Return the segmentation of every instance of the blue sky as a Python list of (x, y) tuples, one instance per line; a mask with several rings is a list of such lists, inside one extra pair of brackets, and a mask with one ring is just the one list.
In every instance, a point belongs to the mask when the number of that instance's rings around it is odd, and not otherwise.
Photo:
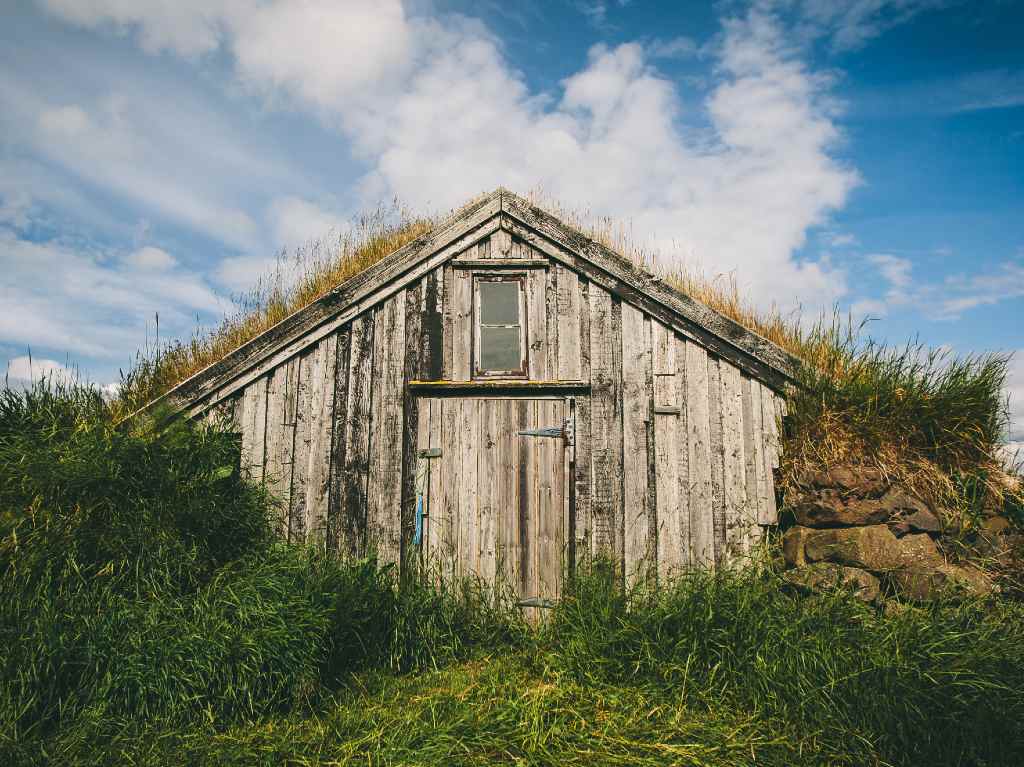
[[(912, 337), (962, 353), (1024, 348), (1018, 320), (1024, 308), (1024, 13), (1019, 3), (899, 0), (658, 3), (639, 0), (518, 2), (258, 0), (40, 0), (3, 11), (0, 40), (0, 359), (13, 380), (28, 377), (28, 348), (36, 372), (70, 364), (101, 384), (113, 381), (152, 334), (157, 311), (165, 339), (216, 322), (238, 293), (268, 269), (277, 251), (346, 228), (356, 213), (397, 197), (417, 210), (441, 211), (501, 184), (521, 192), (538, 189), (571, 207), (620, 218), (663, 263), (734, 276), (753, 301), (813, 313), (835, 304), (871, 321), (871, 334), (897, 343)], [(1024, 361), (1015, 362), (1011, 382), (1016, 440), (1024, 437)]]

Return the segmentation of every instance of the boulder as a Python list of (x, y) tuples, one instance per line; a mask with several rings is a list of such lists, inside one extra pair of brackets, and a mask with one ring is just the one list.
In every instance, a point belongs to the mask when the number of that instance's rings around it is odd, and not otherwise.
[(867, 603), (874, 602), (879, 597), (880, 585), (877, 578), (864, 570), (825, 562), (819, 562), (786, 571), (782, 575), (783, 580), (790, 586), (801, 593), (808, 594), (834, 590), (840, 588), (850, 589), (856, 598)]
[(808, 564), (804, 554), (804, 545), (808, 535), (814, 531), (809, 528), (800, 526), (795, 526), (788, 529), (783, 536), (782, 541), (783, 556), (787, 565), (791, 567), (797, 567)]
[(803, 526), (819, 528), (873, 525), (887, 521), (890, 515), (889, 510), (876, 499), (860, 499), (844, 500), (834, 491), (825, 490), (805, 497), (790, 507), (798, 523)]
[(876, 497), (885, 492), (889, 484), (882, 472), (877, 469), (850, 464), (840, 464), (824, 470), (806, 472), (800, 477), (797, 484), (809, 490), (834, 490), (844, 496)]
[(877, 572), (886, 572), (904, 568), (923, 569), (938, 565), (944, 561), (934, 542), (927, 534), (908, 535), (898, 539), (884, 524), (860, 527), (813, 530), (804, 541), (804, 556), (809, 561), (827, 561)]
[(939, 532), (941, 526), (938, 519), (925, 504), (900, 487), (893, 487), (877, 498), (845, 498), (835, 489), (826, 489), (800, 494), (790, 501), (790, 508), (800, 525), (818, 528), (873, 525), (888, 522), (896, 535), (903, 535), (912, 532)]
[(904, 596), (914, 601), (923, 602), (932, 600), (942, 596), (963, 595), (978, 597), (989, 596), (994, 590), (994, 584), (984, 572), (970, 565), (956, 565), (944, 562), (931, 568), (909, 568), (896, 571), (891, 576), (893, 581)]

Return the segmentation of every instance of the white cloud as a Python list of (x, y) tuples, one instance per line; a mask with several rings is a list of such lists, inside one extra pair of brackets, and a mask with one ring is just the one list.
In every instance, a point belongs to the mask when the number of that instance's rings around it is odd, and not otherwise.
[[(946, 5), (950, 0), (858, 0), (854, 2), (837, 2), (833, 0), (802, 0), (798, 5), (802, 33), (808, 37), (824, 37), (828, 39), (833, 50), (839, 53), (859, 49), (875, 37), (924, 11)], [(789, 0), (776, 1), (768, 0), (764, 5), (783, 6), (790, 5)]]
[(140, 45), (151, 54), (168, 49), (184, 56), (194, 56), (212, 51), (218, 47), (223, 17), (226, 11), (245, 12), (251, 2), (215, 2), (211, 0), (179, 0), (148, 2), (137, 0), (39, 0), (40, 4), (56, 17), (82, 26), (94, 28), (111, 24), (122, 34), (137, 30)]
[(1024, 297), (1024, 264), (1018, 260), (1001, 262), (987, 272), (959, 273), (949, 275), (941, 280), (927, 281), (914, 277), (912, 261), (888, 254), (869, 254), (864, 259), (877, 268), (880, 275), (887, 285), (883, 298), (866, 298), (855, 303), (854, 310), (867, 308), (876, 316), (884, 316), (890, 307), (909, 306), (918, 309), (926, 317), (937, 320), (955, 320), (966, 311), (982, 306), (991, 305)]
[(3, 298), (0, 314), (0, 343), (63, 351), (100, 359), (127, 359), (146, 339), (147, 327), (159, 312), (163, 338), (187, 334), (194, 328), (196, 313), (219, 316), (226, 307), (200, 276), (168, 264), (164, 269), (155, 269), (130, 258), (113, 258), (106, 254), (55, 242), (30, 242), (0, 228), (0, 259), (5, 267), (0, 273), (0, 294)]
[[(415, 207), (448, 208), (499, 184), (523, 191), (540, 186), (553, 196), (589, 210), (630, 220), (634, 231), (651, 233), (643, 246), (680, 254), (715, 272), (736, 270), (760, 300), (828, 304), (845, 293), (845, 275), (825, 262), (794, 261), (791, 254), (803, 243), (807, 231), (843, 204), (858, 175), (832, 156), (839, 137), (826, 79), (810, 71), (786, 45), (777, 19), (761, 10), (726, 20), (717, 59), (717, 83), (706, 100), (707, 130), (680, 129), (681, 103), (677, 86), (652, 68), (642, 44), (593, 49), (584, 68), (564, 80), (560, 95), (532, 93), (504, 57), (500, 45), (481, 23), (459, 16), (409, 16), (396, 0), (339, 4), (305, 0), (279, 0), (242, 13), (230, 3), (215, 23), (221, 45), (232, 54), (240, 79), (277, 101), (281, 96), (307, 107), (339, 126), (371, 168), (358, 185), (367, 204), (396, 194)], [(136, 5), (131, 20), (98, 2), (92, 14), (144, 30), (160, 25), (163, 11), (148, 15)], [(211, 11), (193, 20), (192, 32), (208, 45)], [(277, 222), (277, 241), (294, 239), (299, 229)], [(303, 220), (298, 206), (292, 206), (291, 221)], [(680, 53), (684, 46), (677, 41), (668, 47)], [(223, 210), (209, 213), (223, 223)]]
[(78, 373), (51, 359), (32, 358), (29, 354), (9, 359), (6, 366), (5, 377), (6, 383), (13, 388), (27, 387), (33, 383), (46, 379), (52, 383), (65, 383), (70, 384), (78, 382), (80, 377)]
[(145, 246), (125, 256), (123, 261), (129, 266), (144, 270), (165, 271), (174, 267), (177, 263), (176, 259), (162, 249), (151, 246)]
[(275, 244), (280, 248), (286, 248), (299, 246), (332, 233), (339, 234), (348, 229), (345, 219), (312, 202), (292, 196), (275, 199), (269, 208), (268, 216), (273, 232)]
[(662, 58), (675, 59), (692, 57), (698, 53), (699, 47), (694, 39), (684, 36), (679, 36), (666, 40), (655, 40), (646, 47), (647, 55), (652, 58)]

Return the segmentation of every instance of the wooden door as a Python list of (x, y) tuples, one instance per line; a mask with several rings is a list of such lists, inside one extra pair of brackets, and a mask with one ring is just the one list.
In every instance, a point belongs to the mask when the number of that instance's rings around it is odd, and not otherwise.
[[(550, 602), (558, 599), (567, 549), (569, 515), (569, 487), (572, 428), (569, 403), (564, 399), (430, 397), (419, 400), (417, 496), (422, 499), (421, 552), (428, 569), (446, 577), (477, 576), (504, 589), (510, 589), (517, 599)], [(522, 434), (546, 430), (555, 436)]]

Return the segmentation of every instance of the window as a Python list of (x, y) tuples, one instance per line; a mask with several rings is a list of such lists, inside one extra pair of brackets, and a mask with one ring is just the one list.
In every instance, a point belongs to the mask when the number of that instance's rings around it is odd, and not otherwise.
[(525, 348), (524, 305), (524, 277), (520, 275), (477, 275), (474, 282), (474, 307), (475, 311), (474, 346), (474, 376), (525, 377), (527, 373)]

